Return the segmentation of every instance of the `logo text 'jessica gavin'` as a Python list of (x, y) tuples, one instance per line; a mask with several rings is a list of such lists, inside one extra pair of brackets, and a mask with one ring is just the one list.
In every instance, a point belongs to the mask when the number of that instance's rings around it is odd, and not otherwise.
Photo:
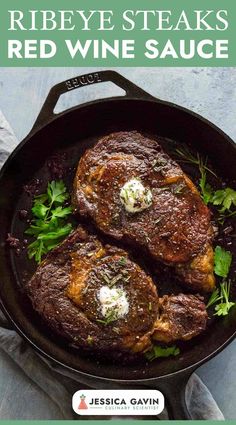
[(162, 393), (157, 390), (80, 390), (74, 394), (72, 402), (73, 410), (80, 415), (148, 415), (158, 415), (164, 410), (164, 398)]

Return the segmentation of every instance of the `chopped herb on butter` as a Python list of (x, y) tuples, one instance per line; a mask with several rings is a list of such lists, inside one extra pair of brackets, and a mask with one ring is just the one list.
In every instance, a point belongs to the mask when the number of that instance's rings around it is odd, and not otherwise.
[(129, 309), (129, 304), (127, 299), (126, 292), (121, 288), (111, 288), (107, 286), (102, 286), (98, 294), (98, 299), (100, 303), (101, 307), (101, 313), (104, 319), (98, 319), (97, 322), (107, 325), (114, 321), (124, 317), (128, 313)]
[(134, 213), (142, 211), (151, 206), (152, 202), (152, 193), (150, 189), (145, 187), (139, 179), (134, 178), (123, 184), (125, 185), (121, 188), (120, 195), (120, 199), (127, 212)]
[(119, 264), (119, 265), (123, 266), (126, 265), (127, 259), (125, 257), (121, 257), (118, 262)]

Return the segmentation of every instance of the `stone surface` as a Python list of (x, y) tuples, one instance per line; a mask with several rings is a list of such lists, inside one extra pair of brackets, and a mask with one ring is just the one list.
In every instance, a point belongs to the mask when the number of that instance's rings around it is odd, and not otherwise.
[[(217, 125), (236, 141), (236, 73), (235, 68), (116, 68), (117, 71), (156, 97), (179, 104), (200, 114)], [(50, 88), (55, 84), (59, 82), (75, 76), (98, 70), (97, 68), (20, 68), (16, 69), (6, 68), (0, 68), (0, 107), (20, 140), (27, 135), (33, 124)], [(236, 341), (234, 341), (220, 354), (199, 369), (198, 373), (209, 388), (227, 419), (236, 419), (236, 411), (235, 395), (236, 389)], [(121, 93), (113, 84), (99, 85), (83, 88), (62, 96), (55, 110), (58, 112), (74, 105), (98, 98), (106, 96), (113, 96)], [(4, 385), (4, 375), (1, 379), (1, 386)], [(5, 373), (13, 373), (6, 369)]]

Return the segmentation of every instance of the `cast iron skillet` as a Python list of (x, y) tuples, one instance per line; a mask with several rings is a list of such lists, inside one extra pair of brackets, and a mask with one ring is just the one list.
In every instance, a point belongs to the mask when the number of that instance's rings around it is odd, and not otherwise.
[[(170, 406), (170, 414), (175, 419), (189, 418), (184, 399), (184, 392), (187, 381), (195, 369), (218, 353), (234, 338), (236, 329), (236, 310), (232, 309), (226, 319), (216, 320), (202, 336), (198, 338), (177, 358), (169, 358), (148, 364), (123, 366), (99, 363), (84, 357), (54, 336), (41, 322), (21, 290), (23, 280), (30, 271), (29, 260), (19, 258), (5, 244), (7, 232), (22, 236), (25, 225), (19, 219), (18, 211), (29, 202), (22, 187), (31, 180), (33, 176), (40, 177), (46, 181), (48, 177), (42, 166), (51, 154), (61, 149), (67, 151), (74, 165), (86, 148), (94, 143), (98, 136), (115, 131), (135, 129), (175, 140), (179, 142), (188, 142), (211, 159), (219, 175), (232, 181), (236, 180), (236, 147), (231, 139), (213, 124), (194, 113), (181, 107), (155, 98), (114, 71), (103, 71), (82, 76), (59, 84), (52, 88), (31, 132), (14, 151), (5, 164), (0, 175), (0, 265), (1, 275), (0, 296), (2, 309), (20, 334), (41, 354), (76, 373), (82, 382), (90, 386), (107, 388), (114, 387), (156, 387), (164, 393)], [(55, 116), (53, 111), (61, 94), (79, 87), (107, 81), (111, 81), (126, 92), (125, 96), (94, 101), (70, 109)]]

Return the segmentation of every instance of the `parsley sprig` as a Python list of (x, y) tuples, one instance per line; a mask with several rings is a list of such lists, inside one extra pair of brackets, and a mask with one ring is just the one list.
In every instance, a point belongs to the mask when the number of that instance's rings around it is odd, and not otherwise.
[(163, 357), (176, 356), (180, 354), (180, 349), (174, 345), (174, 346), (167, 347), (165, 348), (155, 345), (151, 348), (151, 349), (144, 353), (147, 360), (151, 362), (157, 358)]
[(220, 246), (216, 246), (214, 253), (214, 271), (216, 275), (225, 278), (228, 276), (232, 261), (232, 255), (230, 251), (226, 251), (225, 249)]
[(232, 211), (232, 208), (236, 206), (236, 191), (231, 188), (227, 187), (227, 188), (213, 192), (212, 196), (210, 200), (211, 203), (219, 208), (219, 215), (220, 213), (219, 221), (223, 224), (226, 218), (232, 217), (232, 216), (236, 215), (236, 211)]
[[(214, 316), (215, 315), (220, 316), (226, 316), (229, 312), (229, 311), (235, 304), (235, 302), (229, 301), (230, 294), (231, 280), (226, 281), (226, 280), (221, 283), (220, 284), (220, 288), (216, 288), (213, 292), (210, 298), (206, 307), (207, 308), (208, 308), (216, 303)], [(219, 300), (220, 302), (216, 304)]]
[(229, 274), (230, 268), (232, 261), (232, 255), (230, 252), (219, 246), (216, 246), (214, 254), (214, 271), (216, 275), (223, 278), (223, 280), (220, 284), (220, 287), (216, 288), (213, 292), (207, 304), (206, 309), (215, 304), (215, 311), (214, 315), (221, 316), (226, 316), (229, 312), (231, 308), (236, 304), (229, 300), (230, 296), (231, 280), (226, 280)]
[(72, 211), (71, 207), (65, 207), (64, 205), (69, 196), (66, 187), (61, 179), (60, 181), (53, 181), (48, 183), (47, 192), (34, 197), (32, 211), (33, 216), (30, 227), (24, 232), (28, 235), (32, 236), (35, 240), (28, 245), (28, 255), (30, 259), (34, 258), (37, 263), (41, 263), (42, 256), (58, 245), (63, 239), (66, 236), (71, 232), (72, 228), (71, 223), (66, 223), (66, 220)]

